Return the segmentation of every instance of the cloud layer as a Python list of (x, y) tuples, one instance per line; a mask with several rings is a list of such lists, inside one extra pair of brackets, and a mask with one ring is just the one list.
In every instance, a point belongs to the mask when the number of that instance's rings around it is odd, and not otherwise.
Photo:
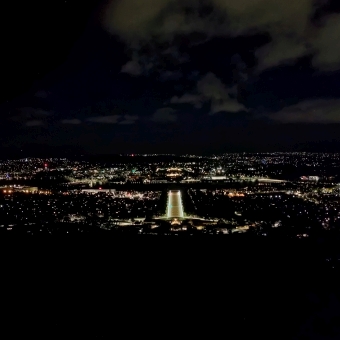
[(135, 124), (139, 117), (136, 115), (125, 115), (124, 117), (123, 115), (123, 120), (119, 122), (119, 124), (124, 125), (128, 125)]
[(108, 124), (114, 124), (118, 123), (118, 121), (121, 116), (119, 115), (110, 115), (106, 116), (102, 116), (90, 117), (86, 120), (89, 122), (97, 123)]
[(211, 109), (209, 114), (213, 114), (224, 111), (227, 112), (232, 112), (247, 111), (246, 107), (242, 104), (238, 102), (236, 98), (233, 97), (234, 88), (227, 88), (220, 79), (216, 77), (216, 75), (212, 73), (208, 73), (199, 80), (196, 87), (196, 92), (192, 94), (188, 93), (180, 97), (176, 96), (172, 97), (169, 103), (176, 104), (182, 104), (186, 103), (191, 104), (196, 108), (201, 108), (204, 103), (210, 103)]
[(157, 110), (153, 115), (151, 120), (158, 123), (163, 123), (176, 122), (177, 120), (177, 115), (174, 113), (177, 111), (169, 107), (165, 107), (167, 108), (162, 108)]
[(24, 124), (28, 127), (44, 126), (42, 125), (44, 125), (44, 121), (42, 120), (31, 120), (29, 121), (28, 121)]
[(106, 124), (112, 124), (129, 125), (133, 124), (137, 121), (139, 117), (136, 115), (110, 115), (106, 116), (99, 116), (86, 118), (88, 122)]
[(130, 60), (132, 61), (128, 61), (125, 65), (122, 66), (121, 72), (129, 74), (133, 76), (137, 76), (142, 74), (142, 68), (139, 64), (138, 60)]
[(63, 124), (74, 125), (78, 125), (81, 124), (81, 120), (77, 119), (65, 119), (60, 122)]
[[(340, 15), (324, 16), (316, 23), (314, 19), (315, 12), (322, 2), (311, 0), (302, 0), (291, 2), (284, 0), (212, 0), (208, 1), (186, 0), (116, 0), (109, 3), (103, 19), (105, 27), (112, 33), (120, 35), (134, 51), (151, 42), (168, 42), (172, 43), (177, 36), (201, 34), (204, 41), (217, 36), (236, 36), (268, 33), (272, 41), (255, 52), (259, 60), (259, 71), (288, 62), (307, 55), (314, 55), (313, 64), (316, 68), (327, 71), (328, 70), (340, 69), (340, 19)], [(137, 74), (140, 70), (135, 61), (125, 65), (123, 69), (132, 74)]]
[(46, 110), (41, 108), (31, 107), (26, 106), (28, 107), (22, 107), (15, 109), (15, 110), (14, 114), (10, 117), (11, 120), (20, 124), (27, 127), (40, 126), (44, 125), (49, 119), (52, 115), (53, 111)]
[(268, 115), (270, 119), (278, 122), (285, 123), (317, 123), (321, 124), (336, 123), (340, 123), (340, 99), (319, 99), (317, 100), (309, 100), (301, 102), (295, 105), (289, 106), (278, 112)]

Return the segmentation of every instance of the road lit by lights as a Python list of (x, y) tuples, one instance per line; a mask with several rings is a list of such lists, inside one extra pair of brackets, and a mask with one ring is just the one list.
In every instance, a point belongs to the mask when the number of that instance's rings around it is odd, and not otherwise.
[(176, 217), (183, 218), (184, 216), (183, 206), (182, 201), (181, 192), (179, 191), (169, 191), (168, 194), (167, 214), (167, 217), (170, 218)]

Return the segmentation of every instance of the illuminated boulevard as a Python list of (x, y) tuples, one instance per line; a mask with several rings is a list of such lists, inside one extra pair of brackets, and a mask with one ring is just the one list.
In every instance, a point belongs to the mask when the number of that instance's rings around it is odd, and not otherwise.
[(182, 201), (181, 192), (178, 190), (170, 190), (168, 193), (167, 212), (167, 218), (184, 218), (184, 215)]

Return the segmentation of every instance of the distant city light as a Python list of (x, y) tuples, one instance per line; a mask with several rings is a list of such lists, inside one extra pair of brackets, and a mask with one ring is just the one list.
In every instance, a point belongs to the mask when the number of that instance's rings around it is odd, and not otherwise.
[[(0, 190), (3, 194), (0, 198), (0, 224), (7, 220), (11, 223), (10, 228), (36, 233), (37, 221), (43, 219), (43, 223), (74, 223), (74, 230), (82, 232), (90, 228), (86, 221), (88, 217), (99, 216), (98, 221), (92, 220), (94, 226), (113, 231), (119, 228), (137, 224), (139, 228), (136, 232), (169, 235), (173, 232), (177, 235), (183, 231), (191, 234), (193, 230), (208, 234), (221, 234), (242, 233), (250, 230), (259, 237), (272, 235), (271, 228), (279, 228), (283, 233), (286, 229), (292, 237), (302, 238), (307, 237), (313, 232), (314, 223), (324, 230), (335, 230), (340, 222), (339, 200), (340, 192), (340, 177), (337, 173), (340, 159), (340, 154), (317, 154), (295, 153), (249, 154), (245, 153), (206, 157), (195, 166), (191, 159), (161, 160), (128, 161), (126, 156), (134, 156), (140, 159), (141, 154), (125, 154), (125, 159), (106, 163), (50, 158), (24, 158), (17, 160), (5, 160), (0, 163), (0, 177), (4, 183)], [(289, 226), (299, 222), (302, 217), (307, 223), (296, 232)], [(293, 175), (284, 173), (287, 165), (298, 169)], [(172, 229), (158, 228), (162, 223), (175, 225)], [(37, 183), (41, 179), (39, 187), (26, 186), (33, 181)], [(49, 233), (60, 232), (51, 225)], [(52, 188), (45, 187), (48, 178), (48, 185), (53, 184)], [(123, 232), (135, 232), (127, 228)], [(269, 166), (263, 166), (264, 159)], [(41, 232), (45, 229), (39, 226)], [(195, 183), (192, 187), (189, 183)]]

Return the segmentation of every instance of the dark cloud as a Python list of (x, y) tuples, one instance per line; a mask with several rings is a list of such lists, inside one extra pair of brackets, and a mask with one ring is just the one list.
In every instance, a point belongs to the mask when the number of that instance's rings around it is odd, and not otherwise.
[(170, 103), (175, 104), (182, 104), (186, 103), (191, 104), (196, 108), (201, 108), (204, 103), (210, 103), (211, 109), (209, 114), (213, 114), (224, 111), (227, 112), (232, 112), (247, 111), (246, 107), (242, 104), (238, 102), (235, 96), (235, 88), (227, 88), (220, 79), (216, 77), (216, 75), (212, 73), (208, 73), (198, 81), (196, 88), (195, 93), (187, 93), (180, 97), (176, 96), (170, 99)]
[(277, 39), (276, 39), (262, 47), (257, 50), (255, 54), (258, 59), (258, 63), (257, 72), (261, 72), (269, 68), (275, 67), (281, 64), (294, 64), (297, 58), (302, 57), (306, 55), (311, 52), (308, 42), (298, 38), (286, 37), (283, 36)]
[(51, 111), (39, 108), (29, 107), (23, 107), (18, 109), (17, 108), (18, 115), (22, 116), (20, 117), (31, 118), (44, 118), (52, 115), (53, 113), (53, 111)]
[(169, 70), (162, 73), (161, 72), (160, 79), (161, 81), (176, 80), (178, 80), (183, 77), (183, 75), (181, 71), (171, 71)]
[(44, 121), (42, 120), (30, 120), (26, 122), (25, 125), (25, 126), (29, 127), (33, 127), (40, 126), (44, 125)]
[(62, 125), (63, 124), (74, 125), (78, 125), (82, 123), (81, 120), (77, 119), (63, 119), (65, 120), (61, 120)]
[(323, 26), (318, 32), (314, 41), (313, 42), (313, 46), (316, 50), (316, 54), (313, 60), (313, 65), (318, 68), (327, 71), (340, 70), (340, 14), (334, 14), (328, 17), (327, 17)]
[(201, 95), (195, 94), (191, 94), (187, 93), (180, 97), (176, 96), (172, 97), (170, 101), (171, 104), (191, 104), (196, 108), (198, 109), (202, 107), (203, 101), (203, 99)]
[(123, 120), (119, 122), (119, 124), (124, 125), (128, 125), (135, 124), (139, 117), (136, 115), (125, 115)]
[(28, 107), (20, 107), (22, 108), (15, 109), (9, 119), (25, 126), (33, 126), (44, 125), (50, 118), (53, 114), (53, 111), (45, 110), (40, 108)]
[(152, 36), (162, 41), (169, 41), (177, 34), (189, 34), (193, 32), (208, 34), (214, 32), (221, 27), (221, 20), (216, 20), (221, 16), (220, 11), (212, 9), (208, 15), (202, 14), (202, 2), (190, 0), (175, 1), (171, 0), (134, 0), (122, 1), (112, 1), (107, 10), (104, 22), (109, 30), (120, 35), (131, 42), (135, 43), (136, 39), (141, 40), (149, 40)]
[(135, 121), (129, 120), (125, 120), (118, 123), (121, 125), (130, 125), (135, 124)]
[(95, 123), (108, 124), (113, 124), (128, 125), (133, 124), (140, 118), (136, 115), (111, 115), (107, 116), (104, 116), (90, 117), (86, 119), (86, 121)]
[(121, 116), (119, 115), (111, 115), (109, 116), (103, 116), (91, 117), (87, 118), (87, 121), (96, 123), (109, 124), (114, 124), (118, 123), (118, 119), (119, 120)]
[(36, 97), (39, 98), (47, 98), (49, 94), (47, 91), (43, 90), (38, 90), (35, 94)]
[[(284, 0), (218, 0), (205, 1), (183, 0), (118, 0), (110, 2), (103, 22), (108, 30), (121, 36), (134, 51), (140, 51), (142, 46), (149, 44), (162, 44), (166, 42), (176, 46), (176, 36), (190, 36), (190, 43), (194, 43), (193, 34), (202, 35), (198, 43), (202, 43), (214, 37), (223, 36), (235, 37), (260, 33), (268, 33), (272, 40), (256, 52), (259, 64), (258, 71), (286, 63), (290, 63), (303, 56), (314, 55), (313, 65), (321, 70), (340, 69), (340, 53), (339, 38), (340, 26), (339, 13), (325, 18), (316, 25), (312, 19), (320, 3), (313, 0), (302, 0), (289, 4)], [(176, 58), (180, 60), (180, 53)]]
[(309, 100), (301, 102), (295, 105), (289, 106), (282, 109), (281, 111), (268, 115), (269, 118), (275, 121), (283, 123), (308, 123), (319, 124), (340, 123), (340, 99), (317, 99), (315, 100)]
[(177, 111), (172, 108), (168, 107), (159, 109), (152, 115), (152, 121), (160, 123), (164, 123), (175, 122), (177, 121), (177, 115), (174, 113)]
[(131, 60), (122, 66), (121, 72), (129, 74), (133, 76), (137, 76), (142, 74), (142, 68), (139, 63), (138, 60)]
[(210, 114), (212, 114), (223, 111), (232, 112), (247, 111), (244, 105), (238, 102), (236, 98), (232, 98), (229, 94), (233, 92), (233, 89), (229, 89), (223, 84), (221, 80), (216, 77), (213, 73), (208, 73), (198, 82), (197, 87), (198, 92), (202, 95), (204, 99), (211, 102), (211, 109)]

